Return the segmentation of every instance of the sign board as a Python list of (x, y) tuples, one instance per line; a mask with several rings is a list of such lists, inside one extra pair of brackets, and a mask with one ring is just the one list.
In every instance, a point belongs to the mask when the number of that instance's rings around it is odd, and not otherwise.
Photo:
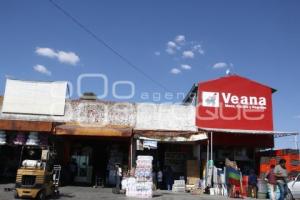
[(210, 81), (199, 83), (198, 90), (198, 101), (196, 121), (197, 126), (201, 128), (237, 129), (248, 130), (273, 130), (272, 109), (272, 89), (266, 86), (242, 77), (235, 75), (229, 76)]
[(143, 143), (143, 147), (149, 149), (157, 149), (157, 141), (153, 140), (144, 140)]
[(4, 113), (34, 114), (47, 115), (56, 115), (60, 116), (64, 115), (65, 107), (65, 102), (67, 91), (67, 82), (38, 82), (15, 80), (7, 79), (6, 84), (4, 97), (2, 111)]

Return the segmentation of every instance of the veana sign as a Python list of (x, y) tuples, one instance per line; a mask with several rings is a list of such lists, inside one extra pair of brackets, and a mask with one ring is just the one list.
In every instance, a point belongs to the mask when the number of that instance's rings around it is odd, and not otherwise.
[[(221, 96), (219, 92), (211, 92), (203, 91), (202, 94), (202, 105), (206, 107), (220, 107), (220, 102), (223, 103), (225, 107), (237, 108), (250, 109), (266, 109), (267, 103), (267, 101), (265, 97), (247, 96), (242, 96), (234, 95), (231, 93), (221, 92)], [(222, 100), (220, 101), (220, 96)]]
[(235, 75), (223, 77), (215, 80), (199, 83), (198, 88), (198, 102), (196, 120), (197, 127), (202, 128), (234, 129), (251, 130), (266, 130), (268, 131), (273, 130), (272, 105), (272, 94), (274, 90), (269, 87), (245, 78)]

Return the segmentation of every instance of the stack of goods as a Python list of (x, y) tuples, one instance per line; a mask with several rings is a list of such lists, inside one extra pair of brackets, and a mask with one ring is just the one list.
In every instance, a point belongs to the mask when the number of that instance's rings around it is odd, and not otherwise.
[[(200, 179), (198, 180), (194, 187), (195, 188), (191, 188), (190, 191), (192, 195), (199, 195), (203, 194), (205, 187), (204, 181)], [(187, 187), (186, 189), (188, 189)]]
[(31, 132), (28, 137), (27, 142), (26, 140), (26, 145), (35, 145), (33, 146), (39, 145), (38, 133), (36, 132)]
[(195, 160), (187, 160), (186, 175), (187, 173), (187, 184), (186, 186), (188, 191), (197, 187), (198, 187), (200, 179), (200, 170), (199, 161)]
[(139, 156), (137, 157), (136, 166), (135, 175), (137, 182), (136, 186), (137, 192), (137, 196), (135, 197), (148, 198), (152, 198), (152, 184), (153, 186), (152, 177), (152, 165), (153, 157), (151, 156)]
[(135, 177), (130, 177), (123, 180), (122, 181), (122, 190), (125, 190), (126, 192), (126, 196), (131, 197), (133, 197), (137, 196), (137, 190), (136, 185), (137, 187), (137, 182)]
[(26, 137), (24, 133), (18, 133), (16, 137), (13, 142), (15, 145), (24, 145), (26, 141)]
[(175, 180), (173, 185), (172, 187), (172, 191), (175, 192), (185, 192), (186, 190), (185, 185), (185, 181), (183, 180)]
[(136, 164), (135, 175), (135, 179), (129, 178), (127, 182), (127, 185), (126, 196), (130, 197), (147, 198), (152, 198), (153, 193), (152, 188), (153, 184), (152, 177), (152, 165), (153, 157), (151, 156), (138, 156), (137, 159)]
[(258, 199), (266, 199), (267, 197), (267, 193), (268, 191), (267, 186), (267, 182), (263, 179), (258, 179), (257, 185), (258, 189), (258, 193), (257, 194)]
[(119, 163), (120, 164), (122, 163), (123, 159), (123, 152), (120, 151), (118, 146), (117, 145), (113, 145), (111, 149), (109, 155), (109, 160), (107, 166), (107, 170), (109, 171), (108, 175), (107, 184), (112, 185), (116, 184), (116, 169), (115, 164)]
[(5, 145), (6, 143), (6, 135), (4, 131), (0, 131), (0, 145)]
[(220, 168), (218, 168), (214, 166), (213, 169), (213, 186), (214, 187), (210, 188), (210, 191), (215, 195), (224, 195), (225, 193), (224, 188), (225, 182), (225, 178), (223, 170)]

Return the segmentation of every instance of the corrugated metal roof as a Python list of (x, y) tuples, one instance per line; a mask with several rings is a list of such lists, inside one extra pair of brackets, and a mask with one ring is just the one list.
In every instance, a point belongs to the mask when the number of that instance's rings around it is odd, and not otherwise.
[(227, 129), (209, 128), (199, 127), (200, 130), (212, 132), (227, 133), (244, 134), (261, 134), (274, 135), (275, 138), (280, 137), (291, 136), (295, 135), (299, 135), (299, 133), (297, 132), (279, 131), (274, 131), (256, 130), (251, 130), (233, 129)]

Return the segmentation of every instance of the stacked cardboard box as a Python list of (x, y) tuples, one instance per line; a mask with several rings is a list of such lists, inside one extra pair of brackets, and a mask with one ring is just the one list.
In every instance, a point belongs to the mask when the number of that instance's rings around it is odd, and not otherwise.
[(200, 169), (199, 162), (196, 160), (187, 160), (187, 168), (186, 166), (187, 172), (187, 185), (194, 185), (199, 182), (200, 176)]
[(152, 198), (153, 193), (152, 188), (153, 183), (152, 176), (152, 167), (153, 157), (151, 156), (139, 156), (137, 157), (135, 173), (135, 178), (131, 178), (128, 183), (128, 185), (126, 191), (126, 195), (127, 197), (148, 198)]
[(172, 191), (175, 192), (185, 192), (186, 190), (185, 185), (185, 181), (183, 180), (175, 180), (173, 185), (172, 187)]

